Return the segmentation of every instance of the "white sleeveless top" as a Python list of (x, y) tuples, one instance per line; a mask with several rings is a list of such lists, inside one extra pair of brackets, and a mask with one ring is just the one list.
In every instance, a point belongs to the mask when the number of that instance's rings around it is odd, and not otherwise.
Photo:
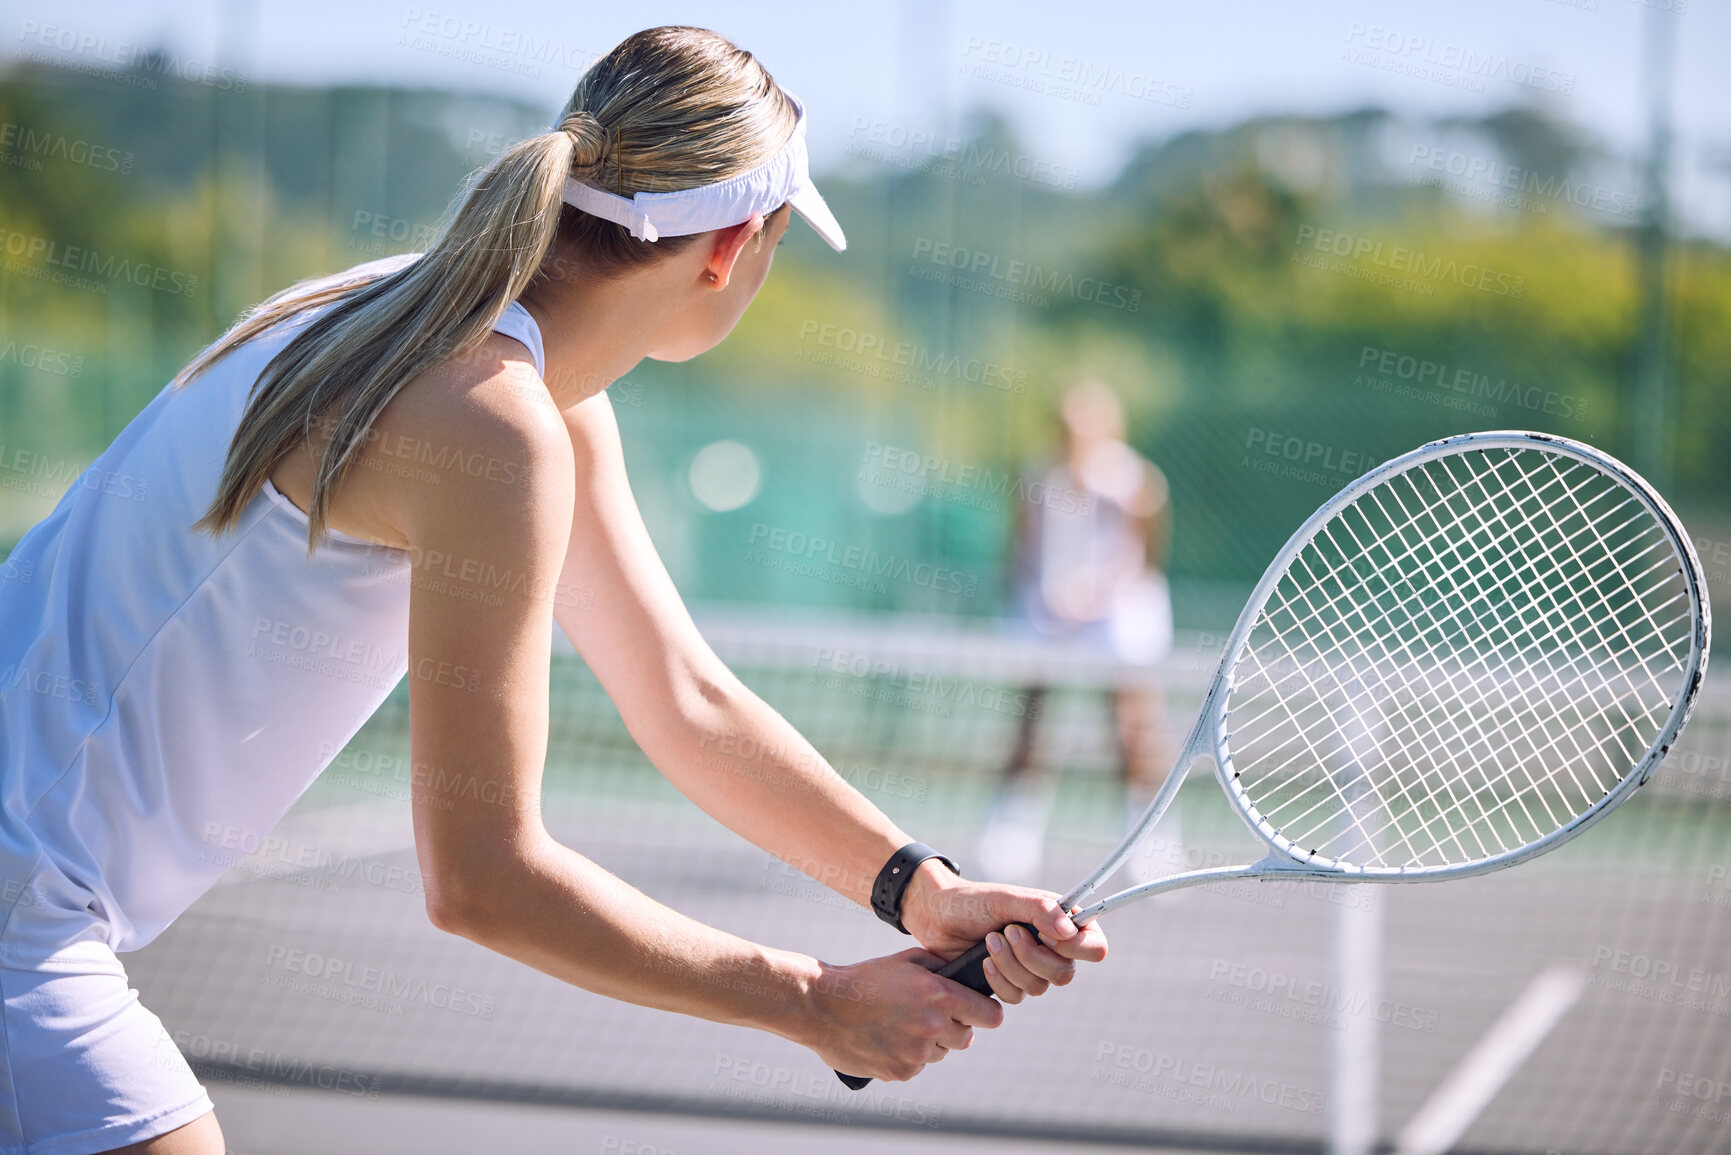
[[(256, 846), (407, 672), (408, 554), (334, 532), (308, 559), (306, 515), (267, 482), (231, 532), (215, 538), (191, 528), (212, 501), (229, 445), (257, 375), (311, 312), (234, 350), (182, 389), (165, 388), (74, 483), (49, 516), (29, 531), (0, 568), (0, 965), (70, 970), (107, 951), (133, 950), (151, 941), (236, 861), (235, 845)], [(514, 301), (494, 329), (524, 344), (544, 374), (541, 334), (529, 313)], [(415, 255), (367, 263), (325, 282), (398, 267)]]
[[(1036, 476), (1047, 497), (1026, 504), (1027, 528), (1020, 549), (1016, 595), (1022, 613), (1040, 634), (1100, 645), (1117, 661), (1138, 665), (1154, 664), (1169, 652), (1174, 634), (1166, 576), (1146, 564), (1147, 543), (1130, 510), (1145, 479), (1146, 463), (1126, 444), (1117, 440), (1099, 451), (1098, 468), (1084, 476), (1062, 460)], [(1067, 586), (1095, 587), (1103, 574), (1116, 575), (1095, 620), (1076, 622), (1059, 613), (1054, 595)]]

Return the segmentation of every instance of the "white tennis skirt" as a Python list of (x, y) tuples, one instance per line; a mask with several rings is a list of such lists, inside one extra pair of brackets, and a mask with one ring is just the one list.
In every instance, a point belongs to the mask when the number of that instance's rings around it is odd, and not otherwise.
[(117, 956), (103, 943), (84, 941), (35, 970), (0, 966), (0, 1155), (90, 1155), (152, 1138), (187, 1124), (213, 1109), (212, 1103), (158, 1017), (140, 1003)]
[(1041, 600), (1038, 585), (1031, 585), (1017, 593), (1022, 616), (1012, 628), (1082, 651), (1101, 661), (1115, 661), (1134, 666), (1155, 666), (1170, 653), (1175, 637), (1169, 587), (1164, 575), (1152, 570), (1121, 584), (1114, 592), (1106, 618), (1081, 623), (1056, 620)]

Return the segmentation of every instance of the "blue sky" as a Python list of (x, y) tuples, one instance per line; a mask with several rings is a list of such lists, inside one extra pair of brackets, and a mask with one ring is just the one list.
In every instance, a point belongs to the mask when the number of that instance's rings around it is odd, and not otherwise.
[(1257, 113), (1325, 113), (1375, 103), (1415, 116), (1480, 112), (1523, 102), (1548, 108), (1622, 153), (1635, 153), (1645, 140), (1641, 55), (1647, 21), (1667, 21), (1676, 31), (1672, 97), (1676, 134), (1675, 197), (1690, 226), (1731, 238), (1731, 0), (1464, 0), (1424, 3), (1383, 0), (1043, 3), (925, 0), (833, 5), (734, 0), (626, 5), (544, 0), (110, 0), (14, 0), (0, 30), (0, 60), (28, 52), (48, 58), (98, 60), (129, 45), (154, 45), (268, 81), (400, 83), (510, 93), (556, 110), (587, 61), (638, 27), (683, 22), (715, 28), (754, 52), (811, 108), (813, 161), (821, 168), (873, 133), (953, 131), (962, 110), (982, 104), (1000, 108), (1016, 122), (1028, 155), (1075, 172), (1085, 186), (1111, 177), (1137, 138), (1229, 123)]

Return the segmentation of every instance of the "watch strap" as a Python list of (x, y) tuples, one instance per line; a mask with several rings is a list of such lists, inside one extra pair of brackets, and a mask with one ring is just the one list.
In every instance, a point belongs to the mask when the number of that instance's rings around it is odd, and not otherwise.
[(929, 859), (936, 858), (959, 876), (961, 872), (952, 859), (921, 842), (912, 842), (895, 852), (883, 866), (873, 885), (871, 899), (872, 908), (879, 918), (905, 934), (910, 933), (901, 922), (902, 904), (906, 889), (919, 865)]

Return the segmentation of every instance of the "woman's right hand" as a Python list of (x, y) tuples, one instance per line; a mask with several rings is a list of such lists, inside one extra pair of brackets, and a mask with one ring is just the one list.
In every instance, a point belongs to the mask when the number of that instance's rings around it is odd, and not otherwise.
[(927, 1064), (940, 1061), (949, 1051), (966, 1049), (972, 1043), (974, 1027), (993, 1029), (1002, 1023), (1004, 1011), (998, 1002), (933, 973), (946, 960), (923, 949), (912, 948), (893, 955), (844, 966), (820, 963), (820, 974), (812, 989), (815, 1025), (810, 1037), (798, 1039), (832, 1068), (842, 1073), (889, 1081), (912, 1080)]

